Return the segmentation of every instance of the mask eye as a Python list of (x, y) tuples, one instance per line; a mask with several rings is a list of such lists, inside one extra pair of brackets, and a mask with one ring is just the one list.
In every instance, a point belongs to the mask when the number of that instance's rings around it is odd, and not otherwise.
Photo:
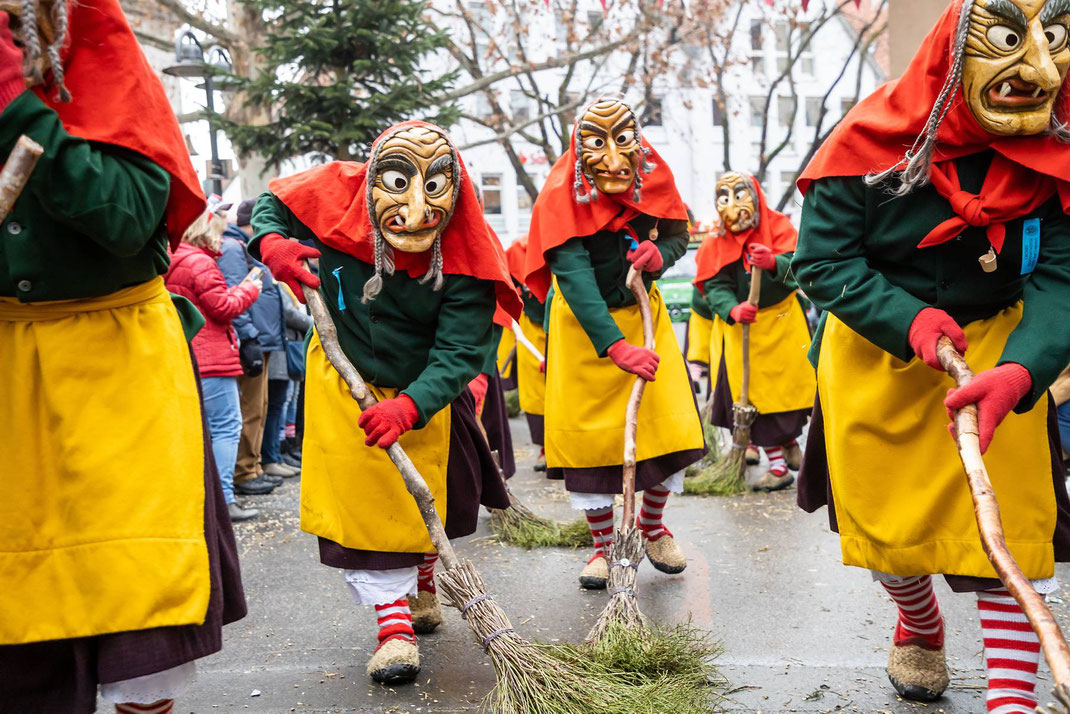
[(600, 137), (589, 137), (583, 141), (583, 146), (590, 150), (599, 150), (605, 147), (606, 143), (604, 138)]
[(736, 191), (735, 197), (737, 201), (743, 201), (748, 197), (748, 193), (744, 190)]
[(717, 198), (717, 202), (719, 206), (726, 206), (729, 204), (731, 197), (726, 194), (720, 194)]
[(403, 192), (409, 187), (410, 181), (408, 177), (402, 172), (395, 170), (387, 170), (381, 174), (380, 179), (383, 185), (388, 191), (395, 192)]
[(441, 173), (437, 173), (425, 180), (425, 192), (430, 196), (436, 196), (444, 191), (447, 184), (447, 180), (445, 174)]
[(1049, 49), (1053, 51), (1058, 51), (1066, 44), (1068, 33), (1067, 27), (1060, 24), (1053, 24), (1046, 27), (1044, 31), (1049, 44)]
[(635, 135), (633, 131), (629, 130), (625, 130), (618, 134), (615, 141), (620, 146), (630, 145), (635, 139)]
[(1010, 27), (1003, 25), (994, 25), (988, 29), (986, 35), (989, 42), (997, 49), (1004, 52), (1009, 52), (1018, 49), (1022, 43), (1022, 39), (1018, 31)]

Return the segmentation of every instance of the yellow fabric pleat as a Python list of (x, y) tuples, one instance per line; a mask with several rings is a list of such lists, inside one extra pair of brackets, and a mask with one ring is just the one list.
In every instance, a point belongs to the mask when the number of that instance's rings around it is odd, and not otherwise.
[[(551, 305), (546, 395), (546, 454), (548, 467), (585, 468), (622, 465), (623, 460), (624, 426), (626, 407), (635, 376), (620, 369), (607, 357), (601, 359), (561, 292), (557, 290)], [(704, 448), (702, 429), (691, 391), (690, 378), (659, 289), (655, 285), (650, 293), (655, 329), (656, 350), (661, 358), (655, 381), (647, 385), (638, 414), (637, 457), (640, 461), (680, 451)], [(610, 309), (610, 313), (627, 340), (634, 345), (643, 345), (641, 319), (637, 306)]]
[[(525, 346), (517, 345), (517, 356), (518, 383), (520, 407), (524, 412), (534, 415), (543, 415), (545, 411), (546, 387), (546, 376), (539, 368), (539, 361)], [(526, 314), (522, 314), (518, 323), (525, 336), (545, 355), (546, 349), (546, 334), (542, 326), (532, 321)]]
[[(301, 527), (303, 531), (326, 538), (348, 548), (381, 552), (426, 553), (434, 550), (415, 501), (406, 489), (402, 478), (384, 449), (365, 446), (366, 433), (357, 425), (361, 411), (342, 378), (328, 361), (316, 333), (307, 350), (305, 392), (305, 428), (301, 492)], [(402, 434), (399, 441), (431, 490), (439, 517), (446, 523), (447, 472), (452, 411), (448, 406), (432, 417), (425, 427)], [(396, 397), (400, 390), (369, 386), (379, 401)]]
[[(917, 359), (906, 363), (877, 347), (830, 314), (823, 334), (817, 378), (824, 419), (829, 469), (844, 563), (902, 576), (945, 574), (996, 578), (981, 545), (966, 477), (947, 427), (949, 421), (943, 401), (954, 380)], [(1026, 575), (1033, 579), (1051, 577), (1054, 569), (1053, 537), (1056, 515), (1047, 427), (1047, 399), (1026, 414), (1009, 414), (997, 429), (985, 460), (1000, 505), (1008, 546)], [(1021, 304), (964, 328), (969, 347), (965, 357), (975, 373), (995, 366), (1021, 314)]]
[(688, 323), (688, 348), (686, 357), (687, 361), (710, 365), (711, 340), (713, 328), (713, 321), (700, 315), (692, 309)]
[[(751, 363), (750, 400), (760, 414), (772, 414), (813, 408), (816, 380), (814, 370), (807, 357), (811, 341), (804, 313), (795, 294), (793, 293), (779, 303), (759, 310), (756, 322), (750, 326), (750, 357)], [(742, 384), (742, 324), (729, 325), (721, 321), (725, 364), (734, 401), (738, 401)]]
[(196, 378), (179, 318), (161, 278), (99, 298), (27, 304), (0, 297), (0, 460), (4, 467), (4, 494), (0, 501), (0, 646), (204, 622), (210, 593), (208, 554), (204, 534), (204, 444)]
[(517, 346), (515, 336), (510, 328), (505, 328), (503, 332), (497, 348), (497, 357), (496, 362), (499, 373), (503, 379), (508, 379), (515, 374), (516, 366), (515, 360), (511, 363), (508, 362), (513, 349)]

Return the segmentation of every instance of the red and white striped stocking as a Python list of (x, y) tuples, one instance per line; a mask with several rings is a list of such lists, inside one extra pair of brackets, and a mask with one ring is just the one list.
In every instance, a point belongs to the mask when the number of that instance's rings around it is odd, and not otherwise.
[(880, 581), (898, 608), (898, 621), (894, 639), (895, 645), (915, 645), (932, 650), (938, 650), (943, 647), (944, 635), (943, 619), (933, 587), (931, 576), (905, 577), (883, 576)]
[(769, 471), (778, 476), (783, 476), (788, 473), (788, 468), (783, 451), (783, 447), (763, 447), (770, 463)]
[(174, 699), (164, 699), (151, 704), (119, 703), (115, 705), (116, 714), (172, 714), (174, 705)]
[(612, 505), (601, 509), (589, 509), (584, 511), (592, 536), (595, 552), (590, 560), (592, 561), (600, 557), (608, 557), (610, 549), (614, 541), (614, 509)]
[(984, 646), (988, 683), (986, 702), (989, 714), (1027, 714), (1035, 711), (1037, 700), (1035, 692), (1040, 651), (1039, 641), (1020, 606), (1004, 588), (977, 593)]
[(412, 624), (411, 612), (407, 598), (402, 598), (392, 603), (375, 606), (379, 630), (378, 635), (378, 641), (380, 647), (390, 639), (399, 638), (414, 642), (415, 636)]
[(417, 584), (418, 592), (425, 592), (436, 593), (436, 589), (434, 577), (434, 570), (438, 557), (438, 553), (424, 553), (424, 563), (417, 566), (418, 573)]
[(662, 537), (673, 534), (663, 525), (663, 510), (671, 492), (660, 484), (644, 490), (641, 508), (637, 518), (637, 526), (643, 533), (644, 538), (649, 541), (655, 541)]

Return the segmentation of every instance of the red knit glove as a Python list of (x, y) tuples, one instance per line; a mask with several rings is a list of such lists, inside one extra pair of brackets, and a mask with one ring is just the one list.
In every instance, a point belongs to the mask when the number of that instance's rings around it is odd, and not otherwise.
[(366, 446), (378, 446), (383, 449), (387, 449), (395, 443), (401, 435), (412, 429), (418, 418), (416, 405), (408, 395), (402, 394), (396, 398), (382, 401), (362, 412), (358, 420), (358, 425), (367, 433)]
[(776, 267), (776, 263), (775, 256), (770, 248), (758, 243), (753, 243), (748, 246), (748, 261), (751, 265), (767, 271), (775, 271)]
[(632, 345), (622, 338), (611, 345), (606, 352), (609, 357), (622, 370), (635, 374), (650, 383), (655, 380), (655, 375), (660, 359), (659, 355), (653, 351)]
[(482, 415), (486, 395), (488, 391), (489, 383), (488, 375), (480, 373), (469, 383), (468, 387), (472, 394), (475, 400), (477, 416)]
[(759, 308), (748, 302), (742, 302), (731, 309), (729, 315), (731, 319), (740, 324), (751, 324), (755, 322)]
[(960, 326), (945, 312), (936, 308), (927, 307), (921, 310), (914, 319), (908, 331), (908, 341), (917, 356), (929, 366), (937, 370), (943, 371), (937, 353), (937, 343), (940, 337), (946, 336), (950, 338), (957, 351), (963, 354), (967, 351), (967, 340)]
[(539, 373), (544, 374), (545, 374), (546, 370), (546, 362), (542, 360), (539, 364)]
[(302, 284), (315, 289), (320, 287), (320, 279), (309, 271), (305, 266), (305, 260), (320, 257), (320, 252), (314, 248), (305, 246), (295, 240), (289, 240), (278, 234), (273, 233), (263, 236), (260, 240), (260, 252), (264, 262), (271, 271), (274, 278), (288, 285), (300, 302), (305, 303)]
[(4, 111), (9, 104), (27, 88), (23, 70), (23, 54), (15, 44), (9, 27), (10, 19), (6, 12), (0, 12), (0, 112)]
[(661, 270), (664, 261), (658, 249), (653, 241), (645, 241), (640, 243), (637, 249), (628, 251), (627, 258), (635, 267), (638, 271), (647, 272), (656, 272)]
[(961, 388), (949, 390), (944, 403), (953, 421), (953, 413), (972, 403), (978, 406), (978, 422), (980, 446), (982, 453), (986, 452), (991, 442), (996, 428), (1032, 388), (1032, 379), (1027, 369), (1018, 363), (1006, 363), (997, 367), (979, 373), (969, 384)]

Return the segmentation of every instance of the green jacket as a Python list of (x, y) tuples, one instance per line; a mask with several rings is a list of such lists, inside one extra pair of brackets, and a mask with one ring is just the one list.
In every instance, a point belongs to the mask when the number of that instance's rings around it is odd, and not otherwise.
[(365, 380), (380, 387), (399, 388), (413, 400), (419, 412), (418, 428), (458, 397), (482, 369), (492, 346), (492, 318), (495, 311), (494, 283), (466, 276), (446, 275), (444, 287), (438, 291), (401, 271), (384, 277), (384, 288), (374, 300), (362, 304), (363, 286), (374, 274), (374, 266), (322, 243), (281, 201), (267, 191), (258, 198), (251, 217), (255, 236), (248, 249), (259, 260), (259, 239), (270, 233), (314, 242), (320, 253), (321, 292), (338, 332), (340, 346)]
[[(1031, 215), (1006, 223), (1006, 240), (993, 273), (984, 273), (977, 260), (991, 247), (983, 228), (968, 228), (958, 237), (943, 244), (922, 249), (916, 247), (932, 228), (954, 215), (948, 203), (929, 185), (903, 198), (890, 198), (887, 186), (867, 186), (861, 178), (824, 178), (813, 183), (805, 198), (799, 242), (792, 267), (801, 289), (819, 308), (831, 312), (866, 339), (906, 362), (915, 356), (906, 339), (912, 321), (920, 310), (931, 305), (948, 313), (961, 324), (987, 318), (1023, 299), (1024, 317), (1007, 342), (999, 363), (1015, 362), (1029, 369), (1034, 387), (1018, 406), (1018, 412), (1031, 408), (1070, 360), (1070, 223), (1055, 197)], [(978, 193), (992, 155), (986, 152), (957, 160), (962, 189)], [(1023, 257), (1024, 233), (1040, 225), (1039, 255), (1033, 271)], [(812, 355), (815, 362), (823, 323), (819, 326)]]
[[(708, 310), (719, 316), (729, 324), (736, 323), (730, 316), (731, 309), (748, 299), (750, 289), (751, 273), (745, 271), (742, 257), (736, 261), (725, 266), (713, 277), (704, 282), (703, 289)], [(776, 255), (776, 271), (762, 271), (759, 308), (769, 307), (780, 302), (798, 288), (790, 269), (792, 253)]]
[(170, 176), (164, 169), (137, 153), (113, 146), (90, 142), (68, 134), (56, 113), (30, 91), (24, 91), (0, 114), (0, 157), (7, 157), (22, 133), (40, 143), (45, 150), (20, 198), (0, 228), (0, 295), (29, 302), (98, 297), (152, 280), (168, 270), (167, 234), (163, 222), (170, 189)]
[(697, 287), (693, 287), (691, 310), (698, 315), (712, 321), (713, 315), (707, 302), (702, 293)]
[[(558, 282), (559, 288), (600, 356), (605, 356), (609, 346), (624, 337), (609, 313), (609, 309), (635, 305), (635, 300), (625, 283), (630, 264), (626, 256), (630, 246), (630, 239), (625, 231), (613, 232), (605, 230), (590, 236), (572, 238), (547, 254), (549, 265)], [(689, 234), (686, 221), (662, 219), (658, 223), (659, 236), (656, 245), (663, 259), (662, 271), (655, 273), (644, 273), (643, 278), (648, 289), (657, 278), (687, 251)], [(656, 220), (652, 217), (641, 215), (630, 222), (641, 240), (645, 241)]]

